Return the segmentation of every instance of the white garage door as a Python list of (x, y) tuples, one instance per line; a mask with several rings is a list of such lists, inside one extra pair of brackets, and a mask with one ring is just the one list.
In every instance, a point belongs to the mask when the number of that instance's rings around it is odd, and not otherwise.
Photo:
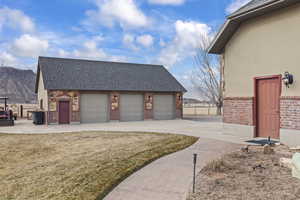
[(120, 120), (123, 121), (140, 121), (144, 119), (144, 112), (143, 114), (144, 106), (143, 95), (137, 94), (121, 94), (120, 101)]
[(80, 99), (80, 107), (81, 119), (81, 123), (90, 123), (107, 122), (108, 120), (108, 95), (104, 94), (81, 94)]
[(168, 120), (175, 119), (175, 102), (174, 95), (154, 95), (154, 119), (159, 120)]

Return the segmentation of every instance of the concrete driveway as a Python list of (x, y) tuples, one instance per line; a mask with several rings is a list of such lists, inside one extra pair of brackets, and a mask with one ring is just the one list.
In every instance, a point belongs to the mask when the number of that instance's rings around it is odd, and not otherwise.
[(226, 135), (222, 133), (222, 122), (213, 120), (191, 119), (193, 120), (180, 120), (158, 121), (125, 122), (115, 122), (92, 124), (68, 125), (43, 125), (37, 126), (33, 125), (31, 121), (24, 120), (20, 120), (16, 121), (16, 126), (10, 127), (0, 127), (0, 133), (30, 134), (37, 134), (58, 133), (67, 132), (90, 131), (126, 131), (149, 132), (172, 133), (178, 134), (182, 134), (204, 138), (208, 138), (213, 139), (235, 143), (244, 143), (248, 138), (244, 138), (240, 136)]
[(164, 157), (148, 165), (127, 178), (110, 193), (104, 200), (181, 200), (185, 199), (192, 182), (192, 171), (193, 167), (192, 162), (193, 154), (198, 153), (197, 172), (208, 162), (217, 158), (223, 154), (240, 148), (242, 144), (246, 144), (247, 138), (242, 138), (235, 136), (222, 134), (222, 123), (217, 120), (194, 120), (149, 121), (137, 122), (114, 122), (99, 124), (66, 125), (34, 126), (31, 122), (25, 121), (17, 121), (15, 127), (0, 127), (0, 133), (36, 134), (58, 133), (80, 131), (126, 131), (149, 132), (171, 133), (182, 134), (199, 137), (199, 141), (192, 146), (182, 151)]

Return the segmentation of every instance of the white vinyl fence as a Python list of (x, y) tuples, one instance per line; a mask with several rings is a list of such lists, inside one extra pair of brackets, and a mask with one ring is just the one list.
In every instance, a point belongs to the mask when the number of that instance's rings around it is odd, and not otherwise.
[(184, 116), (188, 116), (207, 115), (217, 115), (217, 107), (216, 107), (212, 105), (205, 105), (189, 104), (185, 104), (183, 108), (183, 114)]

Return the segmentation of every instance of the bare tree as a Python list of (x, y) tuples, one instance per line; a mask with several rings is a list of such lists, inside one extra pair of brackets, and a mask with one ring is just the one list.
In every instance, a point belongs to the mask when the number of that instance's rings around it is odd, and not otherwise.
[(208, 54), (208, 48), (212, 39), (208, 35), (203, 35), (202, 37), (200, 46), (194, 59), (195, 69), (192, 75), (192, 83), (195, 88), (205, 100), (207, 100), (216, 105), (217, 109), (217, 115), (221, 115), (223, 104), (223, 100), (222, 77), (222, 61), (220, 57), (215, 55)]

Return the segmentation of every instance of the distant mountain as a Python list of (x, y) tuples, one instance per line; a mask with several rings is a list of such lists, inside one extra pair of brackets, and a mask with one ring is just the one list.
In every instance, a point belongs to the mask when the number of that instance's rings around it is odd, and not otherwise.
[(9, 103), (36, 103), (36, 95), (34, 91), (35, 87), (35, 83), (36, 75), (32, 70), (24, 70), (18, 69), (11, 67), (2, 67), (4, 66), (0, 67), (0, 97), (6, 96), (9, 97)]

